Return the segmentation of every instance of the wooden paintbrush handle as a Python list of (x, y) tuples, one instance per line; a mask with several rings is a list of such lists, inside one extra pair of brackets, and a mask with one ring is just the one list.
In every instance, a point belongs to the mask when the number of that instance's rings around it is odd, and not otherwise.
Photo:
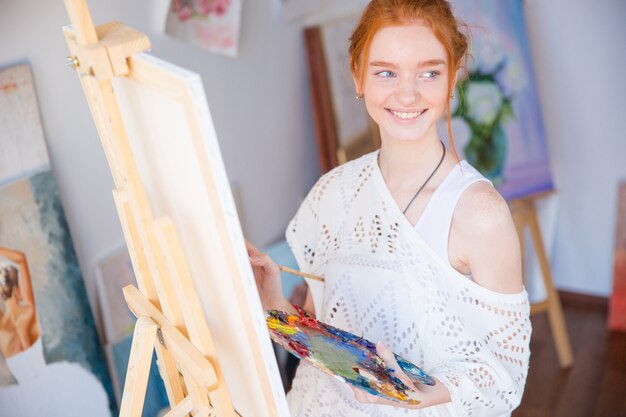
[(302, 272), (285, 266), (279, 265), (278, 266), (281, 271), (306, 278), (308, 278), (321, 282), (325, 282), (325, 278), (321, 277), (311, 274)]

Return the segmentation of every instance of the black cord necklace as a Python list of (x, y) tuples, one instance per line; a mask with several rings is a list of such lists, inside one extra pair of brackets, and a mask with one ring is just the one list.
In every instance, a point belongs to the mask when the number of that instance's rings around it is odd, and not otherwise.
[[(406, 215), (406, 212), (413, 202), (418, 195), (430, 180), (437, 171), (441, 165), (445, 156), (446, 152), (446, 149), (444, 144), (440, 141), (442, 148), (443, 152), (441, 158), (439, 162), (435, 168), (426, 180), (413, 196), (402, 213)], [(380, 158), (380, 151), (377, 156), (378, 161)]]
[[(446, 147), (443, 142), (439, 141), (441, 144), (441, 148), (443, 152), (439, 161), (439, 162), (435, 168), (426, 179), (422, 185), (415, 193), (411, 199), (402, 212), (402, 214), (406, 214), (406, 212), (409, 208), (417, 196), (426, 186), (435, 173), (440, 167), (444, 157), (446, 156)], [(380, 153), (379, 151), (377, 156), (376, 154), (376, 158), (377, 160), (379, 166), (380, 164)]]
[(435, 168), (426, 180), (422, 185), (416, 192), (411, 199), (404, 210), (403, 209), (403, 214), (406, 214), (406, 212), (418, 195), (438, 170), (442, 163), (446, 153), (446, 149), (444, 144), (440, 141), (442, 148), (443, 152), (441, 158), (439, 162)]

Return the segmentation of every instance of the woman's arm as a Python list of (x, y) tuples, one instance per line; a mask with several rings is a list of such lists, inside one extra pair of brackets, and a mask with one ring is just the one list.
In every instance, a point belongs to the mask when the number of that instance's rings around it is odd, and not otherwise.
[(520, 243), (507, 203), (491, 185), (485, 182), (479, 182), (469, 187), (462, 195), (455, 210), (450, 231), (450, 259), (453, 264), (462, 265), (471, 273), (473, 281), (481, 286), (498, 293), (519, 293), (523, 288)]
[[(457, 414), (484, 417), (498, 416), (509, 413), (519, 405), (523, 394), (528, 368), (531, 325), (529, 318), (530, 306), (523, 285), (521, 252), (518, 236), (507, 204), (495, 189), (485, 182), (479, 182), (469, 187), (462, 195), (455, 209), (450, 233), (449, 252), (451, 263), (462, 266), (462, 272), (472, 274), (472, 283), (461, 281), (447, 289), (457, 302), (448, 304), (445, 313), (453, 317), (460, 324), (458, 337), (450, 338), (443, 335), (431, 335), (431, 343), (440, 347), (438, 364), (429, 372), (450, 388), (451, 405)], [(461, 343), (466, 343), (467, 352), (458, 349)]]
[[(495, 189), (484, 181), (470, 186), (462, 196), (455, 210), (450, 233), (450, 259), (455, 267), (465, 274), (471, 274), (475, 283), (493, 292), (494, 296), (498, 294), (518, 294), (523, 290), (519, 241), (507, 204)], [(424, 408), (452, 401), (452, 393), (444, 383), (436, 379), (436, 386), (430, 387), (419, 384), (415, 386), (397, 366), (392, 357), (383, 352), (378, 354), (401, 380), (420, 394), (422, 402), (416, 406), (395, 403), (353, 388), (357, 400), (362, 402), (398, 406), (406, 408)], [(459, 401), (475, 400), (476, 404), (469, 407), (478, 411), (478, 415), (496, 415), (488, 406), (483, 410), (481, 404), (485, 404), (486, 398), (477, 399), (479, 385), (474, 382), (475, 369), (456, 363), (456, 359), (449, 363), (441, 364), (441, 374), (451, 374), (458, 381), (463, 381), (463, 398), (458, 397)], [(497, 364), (501, 360), (488, 353), (488, 346), (484, 346), (481, 353), (491, 359), (478, 363), (478, 368), (485, 369), (495, 365), (501, 373), (503, 368)], [(514, 326), (525, 326), (526, 317)], [(516, 406), (511, 402), (503, 405), (510, 409)], [(509, 387), (508, 376), (500, 375)], [(467, 337), (483, 338), (468, 333)], [(441, 349), (445, 349), (445, 345), (440, 345)], [(502, 384), (501, 389), (506, 389)]]

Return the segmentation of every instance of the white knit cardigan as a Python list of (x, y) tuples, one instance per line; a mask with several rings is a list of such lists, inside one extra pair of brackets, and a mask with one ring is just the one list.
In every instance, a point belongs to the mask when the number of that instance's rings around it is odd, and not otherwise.
[(358, 403), (347, 385), (307, 365), (300, 365), (288, 398), (293, 417), (342, 416), (507, 416), (520, 402), (528, 371), (530, 333), (529, 304), (526, 290), (516, 294), (497, 293), (480, 286), (455, 270), (429, 247), (400, 211), (386, 186), (377, 164), (374, 152), (343, 165), (322, 176), (310, 192), (288, 227), (287, 238), (301, 270), (326, 277), (325, 283), (308, 280), (318, 319), (376, 342), (383, 341), (396, 353), (405, 357), (445, 384), (451, 394), (452, 402), (443, 405), (417, 410)]

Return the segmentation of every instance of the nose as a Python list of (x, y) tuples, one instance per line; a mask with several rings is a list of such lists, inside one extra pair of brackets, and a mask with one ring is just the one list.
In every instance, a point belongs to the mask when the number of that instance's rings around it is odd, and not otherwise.
[(400, 80), (398, 87), (397, 96), (401, 104), (405, 105), (409, 105), (415, 103), (419, 98), (420, 94), (418, 85), (417, 81), (411, 77), (405, 77)]

